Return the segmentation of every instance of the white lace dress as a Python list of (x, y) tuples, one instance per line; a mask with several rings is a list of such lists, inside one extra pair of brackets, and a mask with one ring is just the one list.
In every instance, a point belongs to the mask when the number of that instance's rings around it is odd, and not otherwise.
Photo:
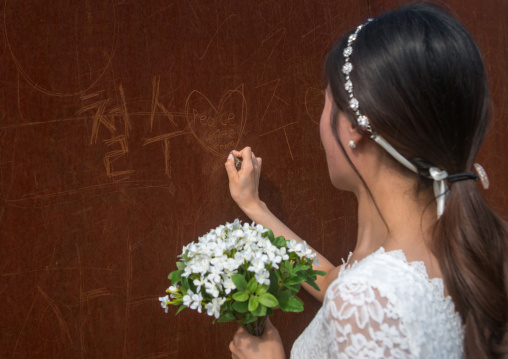
[(353, 265), (345, 264), (339, 273), (338, 278), (328, 287), (323, 305), (309, 325), (294, 343), (291, 353), (291, 359), (306, 358), (442, 358), (463, 358), (463, 330), (460, 317), (456, 311), (450, 297), (444, 297), (444, 287), (441, 278), (429, 279), (423, 262), (408, 262), (402, 250), (385, 252), (384, 247), (380, 249)]

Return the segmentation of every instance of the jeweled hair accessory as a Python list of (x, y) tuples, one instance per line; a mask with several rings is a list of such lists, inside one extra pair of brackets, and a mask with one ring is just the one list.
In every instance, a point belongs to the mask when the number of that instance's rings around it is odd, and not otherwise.
[(482, 166), (480, 164), (476, 163), (473, 165), (476, 171), (484, 189), (488, 189), (490, 185), (490, 181), (489, 180), (486, 172)]
[(357, 36), (361, 29), (374, 19), (368, 19), (365, 23), (358, 26), (353, 34), (350, 35), (348, 39), (347, 45), (343, 52), (345, 62), (342, 68), (342, 72), (344, 73), (346, 81), (344, 85), (345, 90), (349, 93), (349, 105), (356, 116), (356, 120), (359, 127), (371, 134), (371, 138), (388, 152), (399, 162), (412, 171), (418, 174), (417, 168), (397, 151), (383, 138), (379, 135), (375, 133), (370, 124), (368, 117), (361, 114), (359, 100), (354, 96), (353, 85), (350, 76), (353, 69), (353, 65), (350, 60), (350, 58), (353, 53), (353, 44), (357, 38)]
[[(356, 40), (361, 29), (374, 19), (368, 19), (365, 23), (358, 26), (355, 31), (349, 37), (345, 48), (343, 54), (345, 61), (342, 70), (346, 80), (344, 87), (349, 95), (349, 106), (355, 115), (358, 126), (363, 130), (370, 133), (370, 137), (392, 156), (397, 161), (416, 174), (420, 174), (416, 166), (415, 166), (403, 156), (381, 136), (374, 131), (367, 116), (361, 114), (359, 100), (354, 96), (353, 85), (350, 76), (353, 70), (353, 65), (350, 60), (353, 53), (353, 44)], [(433, 188), (437, 206), (437, 215), (439, 219), (444, 210), (446, 200), (449, 194), (449, 189), (446, 180), (450, 178), (449, 182), (453, 182), (471, 179), (480, 179), (484, 188), (487, 189), (489, 185), (488, 178), (483, 168), (479, 165), (475, 163), (474, 167), (478, 174), (470, 173), (461, 173), (449, 176), (447, 172), (436, 167), (429, 168), (429, 177), (434, 180)]]

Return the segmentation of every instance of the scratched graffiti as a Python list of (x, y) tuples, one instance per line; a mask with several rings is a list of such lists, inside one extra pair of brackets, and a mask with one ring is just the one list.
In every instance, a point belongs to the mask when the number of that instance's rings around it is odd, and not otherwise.
[(226, 91), (222, 96), (217, 106), (213, 105), (205, 95), (198, 91), (194, 91), (189, 94), (185, 107), (185, 112), (189, 127), (194, 136), (204, 149), (218, 156), (224, 157), (227, 153), (236, 147), (242, 135), (245, 125), (247, 117), (247, 106), (242, 86), (238, 89)]
[[(118, 37), (117, 7), (111, 2), (102, 2), (93, 7), (81, 2), (73, 3), (71, 8), (51, 6), (51, 2), (45, 1), (32, 2), (28, 1), (14, 1), (6, 0), (3, 5), (10, 11), (5, 16), (5, 33), (7, 48), (21, 77), (35, 89), (44, 94), (61, 97), (67, 97), (81, 94), (95, 85), (103, 78), (111, 63), (115, 50)], [(27, 36), (23, 30), (23, 24), (18, 14), (22, 14), (30, 8), (30, 16), (35, 18), (30, 24), (30, 35)], [(54, 23), (59, 18), (60, 24), (55, 33), (48, 33), (48, 24)], [(69, 11), (70, 22), (64, 22), (62, 16), (65, 10)], [(94, 42), (95, 46), (86, 46), (91, 38)], [(67, 71), (62, 71), (61, 67), (64, 63)]]
[[(155, 76), (152, 80), (152, 96), (151, 107), (144, 117), (150, 124), (150, 129), (153, 130), (153, 123), (156, 115), (161, 115), (171, 123), (174, 130), (143, 139), (143, 147), (158, 142), (163, 142), (163, 149), (165, 173), (168, 179), (172, 179), (170, 139), (175, 137), (185, 135), (192, 135), (203, 149), (219, 157), (224, 157), (231, 149), (236, 148), (242, 136), (247, 120), (247, 103), (243, 90), (243, 86), (224, 92), (217, 105), (212, 104), (206, 95), (196, 90), (192, 91), (187, 98), (184, 111), (178, 112), (171, 112), (159, 101), (160, 85), (160, 78)], [(103, 98), (104, 90), (82, 95), (83, 107), (78, 110), (76, 114), (81, 115), (86, 114), (92, 118), (92, 128), (89, 142), (91, 146), (97, 144), (100, 129), (104, 129), (110, 138), (102, 140), (109, 150), (103, 157), (104, 166), (107, 177), (116, 181), (128, 179), (136, 170), (116, 167), (115, 162), (129, 154), (129, 133), (132, 127), (124, 87), (120, 84), (117, 89), (119, 100), (115, 101), (110, 98)], [(175, 119), (177, 117), (186, 117), (186, 127), (180, 129)]]

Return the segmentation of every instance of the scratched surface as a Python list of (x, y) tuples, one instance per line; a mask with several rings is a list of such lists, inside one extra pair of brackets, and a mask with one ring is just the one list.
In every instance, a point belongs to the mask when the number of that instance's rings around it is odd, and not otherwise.
[[(353, 196), (332, 189), (319, 139), (318, 122), (323, 102), (321, 65), (332, 40), (368, 17), (394, 5), (397, 1), (333, 1), (329, 0), (267, 1), (91, 1), (81, 2), (6, 0), (1, 4), (0, 71), (0, 296), (0, 357), (5, 358), (226, 358), (235, 325), (212, 325), (209, 317), (187, 310), (178, 315), (163, 313), (158, 301), (168, 284), (166, 278), (183, 246), (222, 222), (245, 218), (230, 198), (223, 164), (229, 150), (250, 145), (263, 160), (262, 196), (277, 215), (318, 250), (325, 252), (337, 265), (352, 247), (355, 232)], [(459, 0), (448, 3), (478, 40), (487, 60), (496, 111), (494, 127), (480, 156), (494, 187), (485, 195), (505, 216), (508, 212), (507, 189), (507, 93), (508, 3), (504, 0), (463, 4)], [(303, 293), (306, 311), (296, 315), (277, 313), (273, 321), (282, 332), (286, 351), (318, 310), (319, 304)]]

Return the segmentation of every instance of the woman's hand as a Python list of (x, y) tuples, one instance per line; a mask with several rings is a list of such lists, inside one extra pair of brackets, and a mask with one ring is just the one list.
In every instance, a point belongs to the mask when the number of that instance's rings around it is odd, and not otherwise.
[(232, 155), (229, 156), (225, 164), (229, 180), (229, 185), (231, 196), (243, 211), (244, 210), (260, 202), (258, 189), (259, 185), (259, 180), (261, 171), (262, 159), (255, 156), (250, 147), (246, 147), (240, 151), (233, 151), (234, 155), (243, 160), (240, 171), (236, 170), (234, 159)]
[(233, 359), (285, 359), (285, 354), (281, 339), (278, 330), (273, 326), (267, 317), (265, 324), (265, 329), (263, 335), (260, 337), (256, 337), (249, 334), (244, 328), (240, 327), (235, 334), (235, 335), (229, 346)]

